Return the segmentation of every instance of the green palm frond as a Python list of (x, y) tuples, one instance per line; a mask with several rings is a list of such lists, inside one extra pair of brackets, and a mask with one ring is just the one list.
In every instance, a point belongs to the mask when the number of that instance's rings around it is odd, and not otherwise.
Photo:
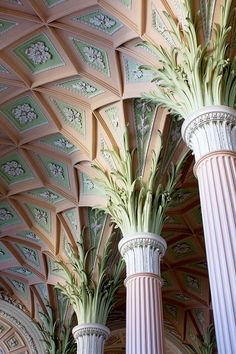
[[(124, 147), (125, 157), (113, 150), (108, 152), (116, 154), (115, 167), (111, 172), (107, 172), (101, 167), (97, 165), (93, 165), (99, 175), (97, 179), (98, 183), (102, 186), (105, 191), (107, 198), (107, 205), (101, 207), (106, 213), (110, 214), (112, 220), (121, 230), (124, 235), (137, 232), (148, 232), (160, 234), (163, 225), (166, 209), (171, 199), (175, 186), (179, 179), (180, 173), (186, 154), (181, 158), (176, 166), (172, 164), (167, 183), (161, 185), (160, 180), (161, 175), (158, 168), (161, 149), (161, 144), (159, 141), (159, 148), (157, 152), (153, 151), (151, 167), (147, 183), (142, 176), (135, 176), (133, 172), (135, 168), (133, 154), (128, 147), (128, 132), (127, 128), (124, 137)], [(161, 140), (160, 134), (159, 139)]]
[(73, 324), (72, 326), (73, 312), (70, 312), (68, 319), (67, 314), (69, 306), (68, 300), (64, 299), (64, 300), (58, 307), (59, 318), (56, 320), (55, 312), (48, 302), (46, 305), (47, 313), (39, 312), (41, 323), (36, 323), (37, 326), (42, 336), (44, 342), (46, 346), (47, 354), (71, 354), (76, 353), (76, 344), (73, 337), (72, 332)]
[(83, 234), (79, 244), (79, 251), (78, 253), (72, 250), (72, 255), (70, 258), (70, 263), (58, 262), (64, 271), (66, 281), (66, 285), (57, 284), (56, 288), (60, 290), (63, 295), (66, 296), (73, 307), (77, 317), (78, 324), (89, 323), (95, 323), (106, 324), (107, 318), (112, 307), (114, 306), (117, 292), (122, 283), (121, 274), (124, 268), (124, 263), (120, 258), (114, 270), (110, 268), (111, 240), (106, 243), (102, 258), (98, 264), (98, 279), (96, 283), (93, 278), (94, 273), (88, 271), (87, 261), (92, 253), (93, 247), (86, 251), (85, 250)]
[(224, 5), (221, 9), (221, 15), (220, 24), (215, 24), (212, 39), (203, 44), (199, 42), (197, 34), (197, 28), (199, 25), (199, 13), (192, 17), (191, 12), (191, 0), (185, 0), (183, 7), (183, 12), (185, 15), (186, 23), (183, 27), (178, 23), (168, 14), (164, 13), (170, 25), (170, 30), (167, 30), (173, 39), (175, 46), (166, 50), (161, 46), (157, 46), (147, 42), (143, 42), (137, 45), (150, 49), (158, 56), (161, 67), (156, 67), (145, 65), (139, 67), (144, 70), (152, 70), (154, 77), (153, 81), (156, 85), (155, 90), (144, 95), (145, 97), (154, 101), (157, 105), (165, 107), (178, 117), (186, 119), (195, 111), (205, 106), (214, 105), (225, 105), (234, 108), (236, 104), (236, 58), (227, 58), (228, 42), (227, 44), (228, 35), (231, 29), (229, 25), (229, 17), (232, 0), (226, 0)]
[(200, 337), (199, 339), (200, 339), (202, 343), (200, 347), (200, 350), (202, 354), (214, 354), (217, 352), (216, 347), (216, 339), (215, 334), (214, 325), (212, 322), (208, 327), (206, 332), (205, 335)]

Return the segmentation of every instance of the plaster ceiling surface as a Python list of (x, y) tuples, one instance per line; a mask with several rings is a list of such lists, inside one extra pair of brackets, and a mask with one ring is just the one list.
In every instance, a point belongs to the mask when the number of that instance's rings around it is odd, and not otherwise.
[[(108, 219), (104, 217), (98, 222), (96, 212), (90, 208), (105, 201), (104, 193), (93, 179), (94, 174), (90, 161), (96, 162), (108, 169), (112, 168), (113, 160), (107, 149), (112, 147), (121, 148), (125, 126), (129, 124), (130, 148), (137, 148), (137, 170), (150, 165), (151, 151), (155, 147), (158, 129), (163, 133), (163, 160), (166, 167), (179, 156), (186, 147), (181, 138), (181, 123), (172, 119), (165, 110), (159, 109), (152, 103), (141, 100), (141, 94), (154, 88), (151, 74), (139, 68), (141, 64), (156, 64), (158, 60), (154, 53), (137, 46), (143, 39), (166, 46), (171, 45), (171, 39), (165, 31), (167, 25), (163, 10), (182, 18), (178, 1), (140, 0), (0, 0), (0, 6), (0, 180), (0, 275), (1, 291), (20, 301), (32, 318), (38, 320), (40, 311), (45, 311), (45, 300), (52, 301), (52, 286), (62, 277), (55, 266), (55, 260), (68, 257), (68, 243), (75, 245), (82, 227), (86, 225), (91, 233), (102, 232), (107, 235), (111, 232)], [(211, 307), (201, 216), (196, 179), (193, 175), (193, 157), (189, 157), (178, 185), (178, 189), (168, 211), (163, 233), (168, 245), (168, 249), (162, 263), (164, 317), (167, 331), (183, 342), (196, 346), (197, 337), (205, 330), (210, 321)], [(111, 314), (109, 323), (113, 330), (124, 328), (125, 298), (125, 289), (121, 289), (117, 306)], [(218, 1), (216, 5), (216, 11), (222, 2)]]

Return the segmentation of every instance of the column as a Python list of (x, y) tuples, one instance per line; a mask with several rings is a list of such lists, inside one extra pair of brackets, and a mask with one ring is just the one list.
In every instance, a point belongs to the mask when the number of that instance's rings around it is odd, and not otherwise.
[(194, 173), (198, 179), (205, 241), (209, 274), (210, 285), (218, 351), (219, 354), (236, 354), (236, 111), (224, 106), (211, 106), (200, 110), (195, 114), (184, 122), (182, 129), (183, 138), (187, 144), (194, 152), (196, 163), (194, 169)]
[(103, 354), (104, 352), (104, 344), (110, 333), (109, 329), (106, 326), (94, 323), (95, 324), (86, 324), (78, 325), (74, 327), (72, 332), (77, 343), (77, 354)]
[(126, 270), (127, 276), (125, 282), (127, 290), (126, 313), (126, 354), (164, 354), (163, 319), (161, 290), (162, 282), (160, 276), (160, 258), (164, 255), (166, 248), (166, 243), (164, 239), (157, 235), (150, 233), (138, 233), (133, 235), (127, 236), (122, 239), (119, 244), (119, 250), (126, 263)]

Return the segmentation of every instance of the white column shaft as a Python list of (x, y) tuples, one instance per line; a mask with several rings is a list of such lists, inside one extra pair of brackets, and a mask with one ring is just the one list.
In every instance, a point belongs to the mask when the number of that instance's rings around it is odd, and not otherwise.
[(127, 278), (125, 282), (127, 289), (126, 320), (126, 354), (164, 354), (163, 322), (162, 303), (160, 271), (160, 260), (166, 249), (166, 242), (160, 236), (147, 233), (138, 233), (135, 235), (125, 237), (120, 241), (119, 248), (121, 253), (126, 263)]
[(219, 354), (236, 354), (236, 166), (236, 154), (231, 153), (214, 153), (200, 161), (196, 168), (196, 173), (198, 178), (203, 220), (204, 231), (208, 263), (211, 292), (218, 350)]
[(161, 281), (158, 276), (141, 273), (126, 279), (127, 293), (127, 313), (126, 336), (126, 354), (164, 354), (163, 323), (161, 289)]

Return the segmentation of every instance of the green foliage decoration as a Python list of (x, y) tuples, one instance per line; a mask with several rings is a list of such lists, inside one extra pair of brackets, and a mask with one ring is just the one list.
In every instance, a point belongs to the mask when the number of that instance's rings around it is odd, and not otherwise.
[[(78, 252), (71, 249), (70, 263), (58, 262), (60, 268), (64, 270), (66, 281), (65, 285), (58, 283), (55, 287), (60, 290), (62, 294), (68, 298), (76, 313), (78, 324), (93, 323), (97, 323), (105, 325), (109, 314), (116, 301), (116, 294), (123, 281), (121, 275), (124, 269), (124, 262), (120, 258), (112, 268), (110, 265), (110, 257), (112, 250), (112, 241), (110, 240), (106, 243), (101, 260), (97, 257), (97, 267), (89, 267), (89, 259), (94, 247), (86, 250), (84, 236), (84, 232), (82, 232), (78, 246)], [(98, 272), (97, 281), (94, 280), (96, 271)]]
[(228, 40), (231, 29), (229, 23), (232, 0), (226, 0), (225, 5), (221, 7), (220, 24), (214, 24), (214, 30), (210, 40), (202, 44), (198, 31), (200, 24), (200, 19), (199, 12), (193, 16), (191, 9), (192, 0), (185, 0), (184, 4), (179, 3), (183, 8), (183, 13), (185, 14), (186, 22), (183, 26), (168, 14), (164, 12), (170, 26), (170, 30), (167, 30), (176, 45), (167, 49), (159, 45), (155, 45), (148, 42), (143, 42), (137, 45), (153, 51), (158, 57), (161, 66), (157, 67), (146, 65), (141, 66), (140, 69), (152, 70), (154, 77), (153, 81), (156, 85), (156, 89), (153, 91), (144, 95), (147, 98), (152, 100), (160, 106), (168, 108), (170, 112), (180, 118), (186, 119), (192, 114), (199, 109), (206, 106), (217, 105), (224, 105), (235, 109), (236, 102), (236, 55), (231, 58), (228, 54), (229, 45)]
[(165, 212), (171, 200), (174, 188), (180, 177), (180, 172), (186, 153), (181, 157), (177, 165), (171, 164), (171, 168), (166, 183), (161, 183), (162, 174), (159, 170), (158, 166), (161, 149), (161, 138), (158, 134), (159, 142), (157, 151), (152, 153), (152, 162), (150, 172), (146, 183), (143, 176), (138, 176), (134, 173), (135, 167), (134, 151), (129, 151), (128, 132), (127, 128), (124, 137), (124, 147), (125, 155), (124, 157), (114, 149), (108, 151), (113, 157), (115, 168), (108, 172), (98, 165), (93, 165), (99, 175), (97, 179), (98, 183), (104, 188), (107, 198), (107, 204), (99, 207), (111, 216), (112, 220), (121, 231), (124, 236), (138, 232), (148, 232), (160, 235), (165, 218)]
[(216, 339), (215, 334), (214, 325), (212, 322), (208, 327), (206, 332), (204, 336), (200, 337), (202, 344), (200, 348), (201, 354), (213, 354), (217, 353), (216, 346)]
[(42, 336), (47, 349), (46, 354), (75, 354), (77, 347), (72, 334), (73, 323), (72, 325), (73, 317), (73, 312), (69, 307), (69, 302), (65, 297), (58, 307), (59, 316), (56, 320), (56, 311), (48, 304), (46, 305), (47, 313), (40, 312), (40, 315), (42, 322), (36, 324)]

